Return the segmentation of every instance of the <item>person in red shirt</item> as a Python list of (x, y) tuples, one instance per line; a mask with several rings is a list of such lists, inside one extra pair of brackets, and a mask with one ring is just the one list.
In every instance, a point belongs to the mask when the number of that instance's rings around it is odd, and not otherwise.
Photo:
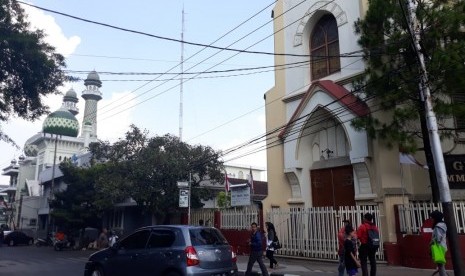
[(376, 276), (376, 249), (371, 248), (368, 244), (368, 230), (373, 229), (379, 232), (378, 228), (373, 222), (373, 215), (367, 212), (364, 216), (364, 220), (362, 224), (358, 227), (357, 231), (357, 235), (360, 242), (359, 253), (359, 257), (361, 264), (362, 276), (368, 276), (368, 270), (367, 263), (368, 265), (367, 258), (370, 262), (370, 276)]
[(343, 220), (343, 227), (341, 227), (338, 233), (338, 246), (339, 244), (338, 254), (339, 258), (338, 273), (339, 276), (344, 276), (345, 267), (344, 258), (344, 244), (346, 237), (345, 231), (347, 226), (350, 225), (350, 221), (348, 220)]

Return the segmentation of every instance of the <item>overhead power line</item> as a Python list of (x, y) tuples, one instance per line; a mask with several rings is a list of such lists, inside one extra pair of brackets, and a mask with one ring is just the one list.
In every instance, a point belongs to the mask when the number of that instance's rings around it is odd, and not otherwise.
[[(110, 118), (115, 115), (119, 113), (123, 112), (136, 106), (146, 102), (167, 92), (179, 86), (179, 84), (171, 87), (148, 98), (135, 104), (125, 108), (102, 119), (104, 120)], [(309, 14), (305, 14), (304, 16), (300, 18), (277, 30), (268, 36), (251, 45), (244, 50), (246, 50), (258, 44), (266, 39), (271, 36), (272, 36), (297, 22)], [(203, 71), (207, 71), (229, 60), (241, 53), (236, 53), (230, 57), (223, 60), (216, 65), (215, 65)], [(307, 0), (303, 0), (297, 4), (276, 17), (282, 16), (286, 13), (294, 9), (306, 1)], [(187, 69), (188, 70), (192, 69), (202, 62), (211, 58), (219, 53), (224, 50), (221, 50), (216, 53), (205, 59)], [(161, 84), (144, 92), (133, 98), (134, 99), (139, 97), (145, 94), (162, 85)], [(197, 74), (192, 77), (188, 78), (183, 82), (187, 82), (191, 80), (197, 78), (195, 77), (201, 74), (201, 73)], [(321, 7), (323, 7), (330, 4), (336, 0), (333, 0), (326, 3)], [(231, 43), (228, 47), (233, 45), (239, 41), (245, 37), (243, 37), (235, 42)], [(126, 106), (125, 102), (112, 109), (122, 106)], [(253, 32), (265, 25), (263, 25), (256, 29), (247, 35), (246, 36), (250, 35)], [(107, 113), (108, 111), (103, 112)]]
[[(239, 24), (235, 27), (228, 31), (212, 42), (209, 44), (212, 45), (228, 35), (258, 15), (278, 1), (274, 1), (268, 5), (251, 16)], [(162, 75), (159, 76), (149, 81), (135, 89), (130, 93), (111, 103), (106, 106), (103, 107), (99, 110), (106, 108), (111, 105), (121, 100), (126, 97), (126, 96), (134, 93), (138, 90), (140, 89), (161, 77)], [(183, 61), (185, 63), (189, 60), (193, 58), (208, 48), (204, 47)], [(145, 94), (154, 89), (169, 81), (169, 79), (161, 84), (142, 93), (142, 95)], [(177, 65), (173, 66), (164, 73), (168, 73), (179, 66), (179, 62)], [(186, 70), (188, 70), (192, 69), (194, 67), (200, 63), (198, 63), (194, 66)], [(136, 96), (135, 98), (140, 96)]]
[(38, 9), (70, 18), (81, 21), (110, 28), (122, 31), (141, 35), (159, 39), (164, 40), (175, 42), (188, 44), (189, 45), (203, 47), (215, 49), (242, 53), (253, 54), (269, 55), (276, 56), (284, 56), (305, 57), (309, 57), (309, 55), (292, 54), (267, 52), (261, 51), (253, 51), (229, 48), (216, 46), (193, 42), (185, 41), (179, 39), (171, 38), (130, 29), (109, 24), (87, 19), (77, 16), (71, 15), (66, 13), (53, 10), (28, 3), (21, 1), (16, 1), (19, 3)]

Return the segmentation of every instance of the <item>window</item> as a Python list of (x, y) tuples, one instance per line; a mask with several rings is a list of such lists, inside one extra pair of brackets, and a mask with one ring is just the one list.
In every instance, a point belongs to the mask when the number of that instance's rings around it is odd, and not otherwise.
[(30, 219), (29, 222), (29, 226), (36, 226), (37, 224), (37, 219)]
[(239, 171), (238, 173), (238, 177), (239, 179), (243, 179), (244, 175), (242, 171)]
[[(455, 119), (456, 124), (456, 128), (458, 132), (465, 132), (465, 118), (462, 116), (456, 116)], [(463, 108), (463, 104), (465, 103), (465, 95), (457, 93), (458, 94), (453, 94), (452, 97), (453, 102), (457, 104), (462, 108)]]
[(315, 26), (310, 39), (311, 67), (312, 80), (316, 80), (329, 75), (340, 70), (340, 59), (339, 57), (340, 53), (339, 48), (338, 29), (336, 20), (333, 16), (328, 14), (322, 17)]
[(141, 230), (129, 236), (123, 240), (121, 241), (120, 246), (121, 249), (128, 250), (143, 249), (145, 248), (150, 234), (150, 230)]
[(159, 248), (170, 247), (174, 244), (176, 240), (176, 236), (180, 237), (182, 235), (175, 235), (177, 234), (170, 230), (153, 230), (147, 245), (148, 248)]
[(205, 245), (209, 245), (228, 244), (226, 240), (218, 230), (213, 228), (196, 228), (194, 229), (190, 229), (189, 231), (192, 245), (195, 246)]

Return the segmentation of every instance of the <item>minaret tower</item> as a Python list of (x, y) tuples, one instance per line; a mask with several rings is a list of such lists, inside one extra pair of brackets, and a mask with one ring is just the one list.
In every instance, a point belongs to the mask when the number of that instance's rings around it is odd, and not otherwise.
[[(100, 80), (99, 76), (96, 71), (93, 71), (88, 74), (87, 78), (84, 82), (86, 89), (82, 93), (82, 97), (85, 101), (85, 107), (83, 120), (82, 125), (91, 125), (90, 137), (93, 141), (97, 136), (97, 105), (98, 101), (102, 99), (102, 94), (99, 90), (102, 84)], [(84, 136), (83, 132), (80, 136)]]
[(77, 115), (79, 112), (79, 110), (77, 106), (77, 103), (79, 100), (76, 93), (73, 88), (72, 88), (68, 90), (63, 98), (63, 100), (62, 107), (68, 109), (73, 115)]

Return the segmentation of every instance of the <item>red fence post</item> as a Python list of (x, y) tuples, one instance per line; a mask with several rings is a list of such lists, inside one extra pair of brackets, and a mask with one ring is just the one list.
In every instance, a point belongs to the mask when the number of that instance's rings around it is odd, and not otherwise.
[(218, 229), (222, 228), (221, 227), (221, 212), (219, 211), (215, 211), (214, 214), (214, 227)]

